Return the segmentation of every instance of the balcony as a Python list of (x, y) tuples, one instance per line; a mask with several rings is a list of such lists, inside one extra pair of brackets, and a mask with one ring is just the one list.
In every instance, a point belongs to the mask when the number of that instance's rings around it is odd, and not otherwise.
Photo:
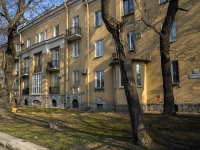
[(29, 68), (21, 68), (20, 76), (23, 77), (29, 76)]
[(81, 32), (81, 28), (78, 26), (74, 26), (76, 27), (73, 27), (69, 29), (66, 30), (66, 39), (69, 41), (77, 40), (81, 38), (82, 37)]
[(41, 72), (42, 70), (42, 65), (37, 65), (39, 66), (34, 66), (34, 73)]
[(52, 72), (59, 71), (59, 60), (52, 60), (54, 61), (47, 62), (47, 71)]
[(19, 60), (19, 54), (21, 53), (17, 52), (16, 53), (14, 57), (15, 62), (16, 61)]
[(24, 88), (26, 89), (22, 89), (22, 95), (29, 95), (29, 88)]
[(49, 94), (59, 94), (60, 92), (60, 87), (58, 86), (50, 86), (49, 89)]

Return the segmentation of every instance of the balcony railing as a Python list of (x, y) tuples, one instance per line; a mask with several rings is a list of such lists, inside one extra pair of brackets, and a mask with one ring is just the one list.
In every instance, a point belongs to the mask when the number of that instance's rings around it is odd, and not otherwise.
[(25, 95), (29, 95), (29, 88), (24, 88), (26, 89), (22, 89), (22, 94)]
[(19, 54), (21, 53), (17, 52), (16, 53), (14, 57), (14, 60), (19, 60)]
[(42, 65), (37, 65), (39, 66), (35, 66), (34, 69), (34, 73), (41, 72), (42, 70)]
[(75, 26), (71, 28), (66, 30), (66, 37), (68, 38), (65, 38), (69, 41), (71, 41), (79, 39), (82, 37), (81, 32), (81, 28), (79, 26)]
[(29, 76), (29, 68), (21, 68), (21, 75), (19, 76)]
[(50, 86), (49, 89), (49, 94), (59, 94), (60, 92), (60, 87), (58, 86)]
[(47, 62), (47, 70), (49, 71), (53, 71), (51, 72), (55, 71), (58, 71), (59, 69), (59, 60), (52, 60), (54, 61)]

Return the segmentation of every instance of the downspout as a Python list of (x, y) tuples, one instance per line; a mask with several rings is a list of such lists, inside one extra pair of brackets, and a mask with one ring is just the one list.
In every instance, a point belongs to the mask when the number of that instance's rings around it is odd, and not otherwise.
[(90, 72), (89, 63), (90, 59), (89, 48), (89, 9), (88, 0), (86, 0), (86, 9), (87, 13), (86, 11), (87, 15), (87, 26), (86, 24), (87, 28), (87, 32), (86, 30), (87, 34), (86, 32), (87, 38), (87, 95), (88, 101), (87, 106), (89, 109), (90, 103), (90, 84), (89, 86), (90, 82)]
[[(69, 69), (69, 63), (68, 44), (67, 39), (66, 42), (64, 45), (65, 50), (64, 51), (64, 57), (65, 55), (67, 59), (64, 59), (67, 61), (64, 61), (65, 71), (64, 69), (65, 73), (64, 72), (65, 76), (65, 80), (64, 81), (65, 85), (64, 83), (65, 87), (65, 92), (66, 92), (65, 94), (66, 98), (65, 96), (66, 104), (65, 108), (66, 107), (68, 106), (68, 97), (69, 85), (69, 81), (68, 83), (69, 79), (68, 80), (69, 76), (68, 73)], [(66, 29), (68, 29), (68, 19), (69, 21), (68, 17), (69, 11), (68, 9), (66, 1), (65, 3), (64, 1), (64, 5), (66, 9)]]
[(21, 96), (21, 91), (20, 93), (21, 89), (20, 87), (21, 87), (20, 73), (20, 59), (21, 45), (21, 35), (18, 30), (18, 27), (17, 30), (16, 30), (19, 35), (19, 39), (20, 37), (19, 42), (19, 56), (18, 69), (19, 69), (18, 72), (18, 83), (19, 81), (18, 86), (18, 104), (19, 104)]

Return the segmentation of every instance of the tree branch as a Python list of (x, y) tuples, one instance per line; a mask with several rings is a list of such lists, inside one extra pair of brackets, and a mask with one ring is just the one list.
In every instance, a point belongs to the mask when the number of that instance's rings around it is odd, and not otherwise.
[(0, 0), (4, 13), (4, 15), (8, 22), (11, 23), (12, 21), (12, 20), (9, 15), (8, 10), (6, 6), (5, 0)]
[(190, 11), (183, 8), (178, 7), (178, 10), (185, 11)]

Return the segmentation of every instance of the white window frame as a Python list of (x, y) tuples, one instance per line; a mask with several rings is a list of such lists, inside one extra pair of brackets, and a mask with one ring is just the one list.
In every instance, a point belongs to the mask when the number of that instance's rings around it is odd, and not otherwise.
[(74, 43), (73, 46), (73, 57), (78, 57), (79, 55), (79, 43)]
[(60, 32), (59, 34), (60, 30), (59, 24), (58, 24), (54, 26), (54, 37), (59, 36)]
[(19, 53), (20, 51), (20, 44), (16, 44), (16, 53)]
[(35, 37), (35, 43), (38, 43), (39, 42), (39, 38), (37, 34)]
[(27, 48), (30, 47), (31, 43), (30, 37), (28, 40), (27, 38)]
[(38, 66), (42, 64), (41, 60), (42, 62), (41, 58), (41, 54), (37, 54), (36, 56), (35, 54), (35, 66)]
[(136, 42), (135, 33), (132, 31), (127, 34), (128, 41), (129, 51), (131, 51), (135, 50), (135, 44)]
[[(124, 83), (122, 77), (121, 70), (119, 66), (119, 88), (124, 88)], [(123, 86), (122, 84), (123, 82)]]
[(56, 49), (53, 53), (53, 57), (54, 63), (53, 61), (53, 66), (58, 67), (59, 67), (59, 51), (57, 50)]
[(104, 55), (104, 40), (97, 40), (99, 41), (95, 41), (95, 57), (100, 57)]
[(18, 72), (19, 70), (19, 63), (17, 63), (19, 62), (15, 63), (15, 71)]
[[(96, 71), (95, 74), (95, 88), (98, 89), (104, 89), (104, 85), (105, 87), (104, 82), (104, 71)], [(98, 84), (99, 81), (99, 86)], [(102, 83), (103, 83), (103, 84), (102, 85)]]
[(38, 74), (33, 74), (33, 92), (32, 90), (33, 94), (41, 94), (42, 92), (42, 74), (40, 73), (36, 73)]
[(135, 65), (136, 69), (136, 83), (137, 87), (142, 87), (142, 75), (141, 68), (141, 64), (137, 64)]
[(41, 32), (39, 35), (39, 42), (45, 41), (44, 40), (44, 35), (45, 37), (44, 32)]
[(72, 26), (75, 27), (79, 27), (79, 16), (75, 16), (74, 18), (73, 16)]
[(101, 10), (94, 13), (94, 27), (97, 27), (102, 25), (102, 11)]
[(72, 85), (74, 85), (78, 86), (79, 84), (80, 77), (79, 76), (79, 70), (76, 70), (72, 72)]
[(176, 40), (177, 35), (176, 34), (176, 22), (174, 20), (173, 22), (170, 34), (170, 42), (175, 42)]

